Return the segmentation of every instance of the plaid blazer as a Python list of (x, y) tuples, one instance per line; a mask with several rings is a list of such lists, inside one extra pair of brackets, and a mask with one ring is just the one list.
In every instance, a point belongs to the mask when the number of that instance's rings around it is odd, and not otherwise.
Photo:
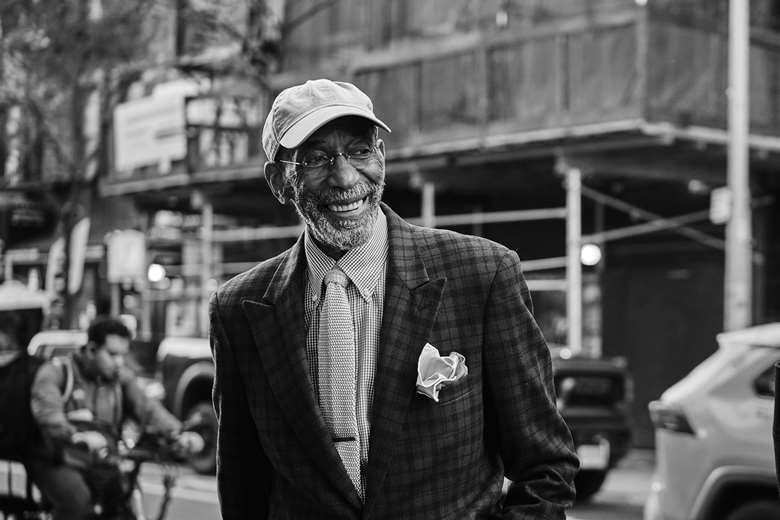
[[(304, 316), (305, 255), (301, 238), (292, 248), (225, 283), (212, 297), (210, 311), (212, 348), (216, 369), (213, 398), (219, 420), (217, 481), (223, 519), (471, 519), (483, 518), (562, 519), (574, 496), (573, 481), (578, 465), (569, 430), (556, 408), (549, 351), (533, 317), (530, 296), (515, 252), (485, 239), (410, 225), (383, 204), (388, 219), (389, 253), (383, 321), (378, 351), (365, 502), (361, 503), (333, 445), (316, 403), (306, 358)], [(441, 391), (439, 403), (416, 393), (417, 360), (426, 341), (437, 347), (444, 356), (454, 350), (465, 356), (469, 375)], [(515, 482), (504, 504), (501, 491), (504, 474)]]

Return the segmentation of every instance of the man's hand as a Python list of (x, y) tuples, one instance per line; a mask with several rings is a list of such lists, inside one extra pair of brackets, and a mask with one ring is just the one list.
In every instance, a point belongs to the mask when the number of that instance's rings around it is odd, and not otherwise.
[(104, 453), (108, 448), (108, 442), (105, 436), (99, 432), (95, 431), (81, 431), (73, 434), (70, 439), (73, 444), (83, 444), (93, 453)]
[(190, 431), (186, 431), (180, 433), (176, 438), (174, 448), (181, 456), (191, 455), (202, 451), (205, 445), (205, 441), (201, 435), (195, 432)]

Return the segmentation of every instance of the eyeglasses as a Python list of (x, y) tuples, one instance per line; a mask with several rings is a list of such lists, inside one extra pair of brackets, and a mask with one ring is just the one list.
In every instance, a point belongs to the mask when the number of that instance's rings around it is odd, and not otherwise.
[(332, 168), (335, 164), (338, 157), (343, 156), (348, 163), (357, 169), (366, 166), (374, 157), (375, 148), (366, 146), (347, 152), (340, 152), (333, 154), (329, 154), (322, 151), (316, 150), (306, 154), (300, 162), (281, 160), (277, 162), (303, 167), (301, 168), (312, 171), (326, 168)]

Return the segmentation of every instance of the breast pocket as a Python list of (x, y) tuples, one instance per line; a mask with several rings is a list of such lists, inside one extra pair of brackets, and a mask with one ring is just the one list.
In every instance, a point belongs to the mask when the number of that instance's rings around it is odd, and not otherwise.
[(467, 397), (474, 391), (474, 387), (468, 384), (468, 375), (458, 380), (443, 387), (440, 391), (438, 405), (446, 405), (457, 401)]
[(471, 384), (466, 377), (440, 391), (438, 402), (422, 394), (415, 394), (407, 420), (407, 428), (410, 438), (428, 437), (432, 435), (442, 438), (450, 438), (465, 435), (481, 423), (482, 411), (482, 400), (479, 385)]

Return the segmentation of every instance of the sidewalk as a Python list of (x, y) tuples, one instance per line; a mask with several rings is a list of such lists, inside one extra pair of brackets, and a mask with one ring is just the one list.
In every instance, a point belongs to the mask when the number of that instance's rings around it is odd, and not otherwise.
[(621, 503), (642, 506), (645, 502), (649, 493), (652, 477), (655, 467), (655, 451), (651, 449), (632, 449), (622, 461), (612, 470), (608, 476), (601, 493), (608, 492), (610, 499)]
[(632, 448), (620, 463), (619, 462), (618, 468), (638, 470), (648, 469), (652, 472), (655, 466), (655, 449), (637, 448)]

